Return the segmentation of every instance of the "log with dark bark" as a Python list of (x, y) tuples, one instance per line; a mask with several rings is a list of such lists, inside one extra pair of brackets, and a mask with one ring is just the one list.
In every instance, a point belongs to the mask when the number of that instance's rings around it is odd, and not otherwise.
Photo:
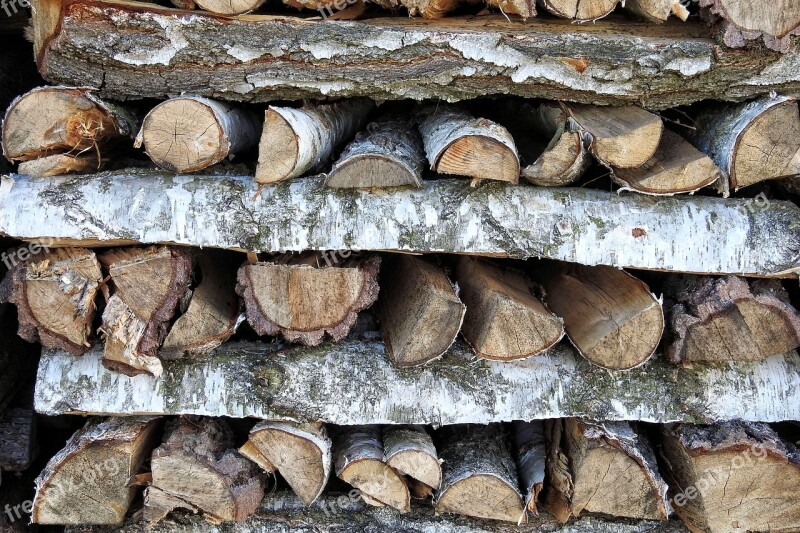
[(581, 354), (595, 365), (614, 370), (625, 370), (641, 365), (649, 359), (658, 347), (664, 328), (664, 318), (661, 303), (650, 291), (646, 284), (624, 271), (609, 267), (547, 262), (533, 267), (533, 279), (544, 287), (545, 294), (544, 301), (555, 314), (563, 319), (567, 335)]
[(546, 469), (547, 446), (544, 421), (524, 422), (516, 421), (514, 425), (514, 437), (517, 469), (525, 501), (525, 510), (535, 516), (539, 517), (538, 500), (544, 485)]
[(539, 354), (556, 344), (564, 335), (564, 322), (547, 309), (536, 296), (534, 285), (525, 274), (514, 269), (499, 266), (477, 258), (462, 256), (457, 260), (455, 275), (460, 290), (459, 297), (467, 307), (461, 332), (479, 357), (501, 360), (513, 360)]
[(131, 477), (137, 474), (155, 444), (160, 423), (157, 417), (130, 417), (126, 418), (92, 418), (70, 438), (65, 447), (51, 459), (36, 481), (36, 493), (33, 504), (32, 522), (36, 524), (110, 525), (121, 525), (136, 492), (136, 487), (130, 484)]
[(590, 0), (586, 1), (578, 0), (538, 0), (539, 5), (543, 7), (548, 12), (559, 17), (579, 21), (592, 21), (606, 16), (612, 12), (620, 1), (618, 0)]
[(661, 452), (664, 456), (675, 511), (693, 532), (708, 533), (795, 531), (800, 527), (800, 508), (797, 504), (797, 495), (800, 490), (800, 451), (792, 444), (781, 439), (769, 425), (758, 423), (745, 423), (736, 421), (707, 426), (680, 425), (664, 428)]
[(36, 415), (34, 410), (15, 407), (0, 414), (0, 471), (22, 471), (28, 469), (35, 458), (37, 449), (36, 438)]
[(739, 0), (698, 0), (706, 19), (716, 24), (725, 44), (731, 47), (744, 47), (747, 41), (763, 38), (764, 43), (768, 48), (787, 53), (792, 47), (791, 36), (800, 34), (800, 7), (791, 0), (777, 0), (759, 5), (757, 10), (750, 2)]
[(408, 121), (393, 117), (384, 117), (367, 125), (345, 149), (325, 179), (325, 185), (340, 188), (360, 188), (406, 186), (420, 187), (422, 183), (422, 175), (425, 164), (425, 156), (421, 138), (417, 128)]
[(707, 104), (695, 118), (691, 139), (699, 149), (710, 156), (728, 177), (728, 188), (732, 191), (766, 180), (792, 176), (800, 173), (800, 117), (797, 100), (781, 96), (767, 96), (753, 101), (739, 104)]
[(407, 255), (398, 255), (387, 259), (381, 281), (381, 294), (375, 309), (390, 359), (398, 366), (407, 367), (424, 364), (443, 355), (456, 339), (465, 315), (465, 307), (443, 269), (423, 259)]
[(369, 115), (376, 105), (367, 98), (354, 98), (331, 104), (324, 104), (316, 106), (308, 105), (299, 109), (287, 107), (270, 106), (266, 111), (263, 130), (259, 143), (259, 154), (255, 177), (256, 182), (260, 184), (269, 184), (300, 176), (327, 162), (336, 148), (348, 141), (365, 125)]
[(246, 444), (239, 450), (241, 454), (257, 463), (268, 473), (279, 472), (306, 506), (310, 506), (320, 497), (328, 481), (332, 464), (332, 443), (323, 424), (319, 423), (300, 424), (288, 422), (267, 421), (256, 424), (251, 430)]
[(626, 0), (623, 5), (626, 10), (635, 16), (650, 22), (663, 23), (673, 14), (684, 22), (687, 20), (690, 13), (686, 6), (679, 0)]
[(242, 521), (255, 512), (264, 496), (265, 475), (259, 472), (256, 464), (246, 459), (235, 450), (232, 431), (225, 419), (218, 419), (182, 417), (167, 423), (163, 444), (154, 450), (151, 461), (152, 483), (145, 491), (145, 520), (151, 523), (158, 522), (173, 510), (179, 508), (201, 513), (210, 521)]
[(800, 346), (800, 313), (791, 305), (787, 292), (777, 280), (752, 280), (731, 276), (720, 278), (684, 275), (669, 277), (664, 287), (667, 305), (665, 310), (669, 325), (669, 341), (665, 349), (665, 357), (674, 362), (708, 361), (713, 362), (738, 360), (743, 361), (756, 361), (787, 352)]
[(419, 492), (425, 495), (431, 495), (440, 488), (442, 478), (441, 467), (436, 449), (431, 437), (425, 428), (421, 426), (386, 426), (383, 431), (384, 459), (387, 464), (398, 472), (410, 478), (409, 482), (415, 481), (424, 486), (416, 488)]
[(338, 428), (333, 438), (333, 448), (335, 472), (338, 477), (359, 490), (364, 501), (371, 505), (392, 507), (404, 513), (410, 511), (410, 495), (407, 485), (402, 476), (385, 462), (383, 438), (380, 426), (353, 426)]
[(483, 180), (494, 180), (513, 183), (518, 183), (520, 172), (520, 164), (514, 139), (506, 128), (490, 120), (483, 118), (475, 118), (463, 109), (443, 104), (428, 106), (419, 111), (417, 118), (427, 158), (431, 169), (439, 173), (471, 177), (474, 183)]
[(356, 321), (357, 313), (371, 306), (378, 297), (378, 276), (381, 260), (377, 255), (364, 255), (352, 256), (350, 252), (323, 254), (313, 253), (290, 254), (279, 256), (270, 261), (244, 266), (239, 269), (237, 291), (244, 300), (248, 322), (259, 335), (276, 335), (280, 333), (287, 340), (313, 346), (320, 344), (327, 333), (333, 340), (338, 341), (345, 337)]
[(48, 241), (39, 241), (17, 249), (8, 251), (4, 255), (12, 265), (2, 285), (5, 300), (17, 305), (19, 324), (19, 335), (30, 342), (40, 342), (44, 347), (64, 349), (76, 355), (82, 354), (91, 348), (90, 338), (96, 307), (95, 300), (103, 278), (98, 260), (93, 251), (83, 248), (50, 248)]
[[(156, 105), (145, 117), (134, 144), (136, 148), (142, 147), (154, 163), (161, 168), (178, 173), (198, 171), (238, 154), (254, 146), (258, 140), (261, 124), (253, 113), (216, 100), (194, 96), (179, 96)], [(226, 0), (219, 4), (232, 5), (232, 1)]]
[(442, 486), (436, 497), (435, 508), (437, 513), (449, 513), (524, 524), (526, 517), (525, 508), (520, 494), (516, 468), (506, 441), (506, 436), (501, 425), (494, 424), (487, 426), (449, 426), (438, 431), (436, 435), (439, 453), (442, 460)]

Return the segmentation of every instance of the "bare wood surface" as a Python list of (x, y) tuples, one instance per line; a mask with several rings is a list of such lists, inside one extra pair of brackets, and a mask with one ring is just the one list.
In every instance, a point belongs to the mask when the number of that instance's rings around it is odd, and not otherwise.
[(762, 40), (767, 47), (774, 50), (786, 52), (792, 48), (791, 36), (799, 34), (800, 25), (800, 8), (793, 2), (785, 0), (778, 0), (764, 5), (762, 9), (753, 9), (750, 3), (740, 0), (699, 0), (700, 5), (704, 10), (704, 14), (710, 21), (718, 24), (720, 32), (726, 45), (733, 47), (744, 47), (747, 41), (756, 40)]
[(679, 0), (626, 0), (623, 7), (632, 14), (638, 17), (651, 22), (662, 23), (666, 21), (673, 14), (684, 22), (687, 20), (690, 13), (686, 6)]
[(383, 431), (384, 457), (386, 463), (400, 473), (424, 485), (422, 492), (431, 494), (439, 490), (442, 478), (441, 467), (436, 449), (431, 437), (425, 428), (421, 426), (386, 426)]
[(48, 177), (69, 174), (82, 174), (100, 171), (104, 166), (105, 161), (98, 161), (97, 152), (89, 151), (76, 156), (68, 154), (56, 154), (26, 161), (20, 162), (18, 166), (18, 171), (23, 174), (38, 178)]
[(618, 0), (538, 0), (539, 5), (552, 14), (562, 18), (570, 19), (580, 21), (592, 21), (606, 16), (612, 12), (620, 1)]

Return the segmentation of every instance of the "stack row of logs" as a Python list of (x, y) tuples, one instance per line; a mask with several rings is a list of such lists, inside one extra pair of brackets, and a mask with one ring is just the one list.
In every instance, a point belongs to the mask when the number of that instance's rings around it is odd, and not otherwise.
[(147, 113), (140, 125), (134, 113), (101, 99), (86, 88), (40, 87), (18, 98), (7, 111), (2, 134), (4, 156), (19, 164), (19, 173), (37, 177), (96, 171), (107, 165), (117, 149), (134, 140), (160, 169), (180, 173), (199, 171), (258, 147), (255, 181), (264, 186), (326, 169), (325, 185), (339, 188), (422, 187), (424, 171), (468, 177), (474, 181), (493, 180), (516, 184), (521, 179), (538, 186), (566, 186), (578, 182), (594, 158), (623, 189), (656, 195), (688, 194), (713, 185), (725, 195), (762, 181), (790, 177), (800, 173), (800, 117), (796, 100), (774, 95), (739, 104), (708, 104), (672, 129), (665, 129), (662, 117), (637, 107), (605, 107), (566, 103), (536, 103), (514, 100), (475, 101), (470, 105), (406, 105), (392, 102), (377, 108), (371, 99), (358, 98), (301, 107), (269, 106), (262, 117), (247, 109), (203, 97), (179, 96), (159, 104)]

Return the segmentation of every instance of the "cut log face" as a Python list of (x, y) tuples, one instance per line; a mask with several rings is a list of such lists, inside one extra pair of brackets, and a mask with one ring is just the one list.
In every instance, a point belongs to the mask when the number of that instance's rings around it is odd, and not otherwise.
[(18, 167), (18, 173), (37, 178), (56, 176), (66, 174), (81, 174), (99, 171), (104, 166), (102, 161), (98, 161), (97, 152), (87, 152), (77, 156), (69, 154), (57, 154), (21, 162)]
[(790, 304), (788, 295), (779, 282), (772, 280), (752, 280), (731, 276), (721, 278), (690, 276), (671, 276), (665, 285), (665, 296), (675, 303), (667, 311), (672, 339), (665, 350), (665, 356), (673, 362), (690, 361), (753, 361), (788, 352), (800, 346), (800, 313)]
[(461, 4), (460, 0), (401, 0), (402, 5), (407, 8), (410, 16), (420, 16), (427, 19), (438, 19), (443, 17), (448, 13), (456, 9)]
[(149, 374), (157, 377), (162, 374), (163, 368), (159, 358), (145, 354), (139, 347), (145, 342), (145, 332), (148, 325), (136, 315), (118, 295), (113, 295), (109, 300), (103, 313), (103, 322), (100, 331), (104, 339), (102, 365), (109, 369), (130, 376), (135, 376), (141, 374)]
[(250, 12), (261, 6), (265, 0), (195, 0), (196, 4), (205, 10), (214, 13), (224, 15), (236, 15)]
[(532, 184), (542, 186), (566, 186), (576, 181), (590, 165), (590, 159), (578, 127), (573, 120), (569, 120), (567, 115), (561, 107), (548, 104), (543, 104), (533, 110), (530, 117), (531, 125), (537, 133), (549, 142), (535, 160), (521, 170), (521, 175)]
[(337, 476), (360, 491), (365, 503), (376, 506), (388, 506), (405, 513), (410, 511), (410, 496), (408, 488), (402, 476), (384, 462), (384, 449), (380, 426), (352, 426), (339, 428), (334, 438), (334, 463)]
[(538, 499), (544, 485), (546, 468), (547, 447), (544, 422), (540, 421), (526, 422), (514, 422), (514, 435), (517, 470), (524, 493), (525, 503), (525, 509), (535, 516), (539, 517), (538, 506)]
[(430, 436), (423, 426), (387, 426), (383, 431), (384, 459), (386, 463), (400, 473), (413, 479), (428, 487), (415, 487), (417, 496), (427, 496), (440, 488), (442, 476), (437, 451)]
[(458, 514), (474, 517), (520, 523), (525, 521), (525, 508), (520, 494), (516, 469), (500, 425), (495, 424), (487, 426), (452, 426), (443, 428), (436, 435), (440, 439), (439, 452), (442, 459), (443, 481), (435, 501), (435, 512)]
[(797, 495), (800, 491), (800, 457), (795, 446), (782, 440), (768, 425), (758, 423), (727, 422), (710, 426), (679, 425), (665, 428), (662, 451), (670, 468), (672, 501), (676, 512), (692, 531), (706, 533), (796, 531), (800, 522), (800, 508), (797, 504)]
[(375, 108), (374, 102), (366, 98), (354, 98), (327, 105), (311, 106), (300, 109), (270, 106), (266, 112), (263, 130), (259, 144), (259, 155), (255, 178), (258, 184), (269, 184), (300, 176), (326, 162), (337, 147), (351, 139), (355, 133), (363, 128), (369, 115)]
[(534, 269), (534, 280), (542, 284), (545, 290), (545, 303), (555, 314), (563, 319), (567, 335), (581, 354), (595, 365), (614, 370), (630, 369), (642, 364), (650, 358), (659, 344), (664, 328), (664, 318), (661, 304), (643, 282), (621, 270), (604, 266), (589, 266), (561, 263), (546, 263)]
[(12, 408), (3, 413), (0, 409), (0, 471), (23, 471), (28, 469), (36, 455), (36, 416), (34, 410), (21, 408)]
[(244, 298), (248, 322), (259, 335), (276, 335), (280, 333), (289, 341), (310, 345), (320, 345), (326, 332), (336, 341), (345, 337), (356, 321), (357, 313), (371, 306), (377, 300), (379, 288), (377, 279), (381, 261), (380, 257), (373, 255), (351, 258), (339, 262), (337, 253), (326, 255), (306, 254), (281, 256), (273, 261), (242, 266), (239, 270), (237, 292)]
[(228, 423), (221, 419), (192, 419), (184, 417), (168, 423), (163, 444), (154, 450), (151, 462), (152, 472), (152, 486), (148, 488), (145, 497), (145, 519), (149, 522), (157, 522), (175, 508), (199, 510), (212, 521), (227, 520), (241, 522), (256, 511), (264, 496), (265, 479), (255, 464), (241, 456), (233, 447), (233, 435)]
[(483, 260), (462, 255), (457, 262), (456, 276), (460, 289), (459, 296), (466, 306), (462, 333), (479, 357), (501, 360), (514, 360), (538, 354), (548, 349), (558, 342), (564, 335), (563, 321), (548, 310), (534, 294), (534, 285), (522, 272), (500, 267)]
[(96, 96), (93, 90), (87, 88), (55, 87), (39, 87), (15, 99), (7, 110), (3, 123), (2, 142), (4, 155), (11, 161), (24, 161), (58, 153), (68, 153), (74, 157), (84, 152), (93, 151), (98, 154), (115, 142), (132, 137), (135, 129), (135, 120), (121, 109), (105, 102)]
[[(260, 124), (256, 116), (249, 112), (218, 101), (196, 96), (181, 96), (160, 103), (146, 115), (134, 146), (138, 148), (143, 145), (145, 151), (155, 164), (168, 171), (180, 173), (201, 170), (254, 146), (259, 136)], [(219, 2), (228, 6), (243, 0)]]
[(619, 0), (538, 0), (539, 4), (548, 12), (559, 17), (581, 21), (592, 21), (606, 16), (611, 13), (619, 2)]
[(635, 106), (619, 107), (609, 107), (574, 104), (569, 104), (565, 109), (589, 138), (589, 145), (592, 153), (603, 165), (619, 168), (631, 168), (643, 166), (656, 152), (662, 136), (663, 124), (659, 116)]
[(757, 39), (763, 36), (764, 43), (767, 47), (777, 51), (788, 52), (791, 46), (790, 36), (797, 34), (800, 27), (800, 9), (795, 2), (788, 0), (776, 0), (765, 5), (763, 9), (753, 9), (750, 3), (740, 0), (700, 0), (700, 5), (710, 13), (712, 20), (720, 17), (723, 21), (723, 35), (725, 44), (734, 47), (741, 47), (745, 45), (745, 41)]
[(566, 419), (564, 433), (567, 453), (569, 457), (573, 488), (570, 498), (571, 515), (578, 516), (585, 512), (649, 520), (667, 520), (671, 511), (667, 493), (667, 486), (658, 471), (655, 456), (647, 440), (632, 429), (628, 423), (620, 422), (596, 424), (576, 419)]
[[(278, 471), (304, 503), (308, 507), (320, 497), (328, 481), (332, 463), (331, 441), (322, 423), (300, 424), (281, 422), (260, 422), (251, 430), (247, 444), (253, 446), (268, 461), (267, 465)], [(241, 448), (240, 453), (250, 458), (247, 448)]]
[(63, 349), (75, 355), (81, 355), (91, 347), (90, 336), (96, 308), (95, 299), (102, 280), (100, 265), (93, 251), (83, 248), (49, 248), (45, 245), (34, 243), (26, 247), (11, 252), (9, 256), (14, 263), (3, 284), (8, 300), (17, 305), (19, 321), (19, 335), (30, 342), (41, 342), (44, 347)]
[(651, 22), (664, 23), (672, 13), (683, 21), (687, 20), (690, 13), (688, 9), (678, 0), (627, 0), (624, 4), (625, 9), (638, 17)]
[(518, 15), (524, 20), (536, 16), (536, 0), (487, 0), (488, 5), (498, 8), (504, 15)]
[(665, 130), (656, 153), (640, 168), (620, 169), (612, 169), (612, 179), (624, 187), (639, 192), (656, 195), (667, 195), (693, 192), (717, 182), (722, 176), (719, 169), (711, 158), (698, 150), (690, 143), (677, 134), (669, 130)]
[(392, 258), (384, 270), (381, 286), (381, 295), (375, 309), (390, 359), (398, 366), (407, 367), (423, 364), (439, 357), (452, 345), (462, 325), (466, 309), (443, 269), (419, 258), (405, 255), (399, 255)]
[(494, 122), (484, 118), (475, 118), (465, 111), (456, 107), (447, 105), (429, 106), (419, 111), (418, 118), (426, 154), (431, 169), (439, 173), (472, 177), (474, 182), (484, 179), (488, 179), (513, 183), (518, 183), (520, 172), (520, 164), (514, 140), (507, 129)]
[(406, 120), (384, 118), (368, 125), (365, 131), (360, 132), (356, 137), (345, 149), (324, 181), (326, 186), (341, 188), (360, 188), (406, 186), (421, 187), (425, 156), (420, 135), (416, 128)]
[(136, 487), (128, 483), (132, 476), (136, 475), (153, 448), (160, 423), (157, 417), (129, 417), (125, 418), (93, 418), (88, 420), (85, 426), (73, 435), (62, 450), (52, 458), (36, 480), (36, 494), (34, 499), (31, 521), (36, 524), (83, 525), (121, 525), (136, 492)]

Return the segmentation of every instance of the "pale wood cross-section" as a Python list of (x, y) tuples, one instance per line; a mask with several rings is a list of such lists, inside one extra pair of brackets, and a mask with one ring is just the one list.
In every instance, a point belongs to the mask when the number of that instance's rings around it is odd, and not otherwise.
[(620, 0), (538, 0), (539, 5), (541, 6), (548, 12), (559, 17), (583, 22), (588, 21), (593, 21), (606, 16), (614, 10)]
[(431, 436), (423, 426), (386, 426), (383, 431), (384, 459), (387, 464), (398, 472), (424, 485), (421, 489), (423, 493), (431, 495), (440, 488), (442, 478), (441, 467), (436, 449)]
[(792, 0), (776, 0), (760, 3), (756, 6), (747, 0), (699, 0), (704, 15), (712, 22), (717, 22), (725, 44), (732, 47), (744, 47), (747, 41), (762, 38), (765, 45), (770, 49), (787, 53), (792, 49), (792, 36), (800, 33), (800, 7)]
[(650, 22), (663, 23), (673, 14), (684, 22), (688, 19), (690, 13), (686, 6), (679, 0), (626, 0), (624, 3), (624, 8), (634, 15)]

